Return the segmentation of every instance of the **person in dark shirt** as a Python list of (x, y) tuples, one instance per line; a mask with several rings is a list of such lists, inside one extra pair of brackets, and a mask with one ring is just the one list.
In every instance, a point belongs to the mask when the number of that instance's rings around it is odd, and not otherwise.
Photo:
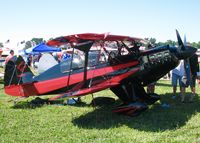
[(32, 60), (32, 55), (30, 53), (27, 58), (27, 62), (28, 66), (31, 66)]
[(193, 102), (193, 99), (195, 95), (195, 88), (197, 76), (197, 72), (199, 72), (199, 69), (198, 56), (199, 55), (195, 54), (193, 56), (189, 58), (190, 67), (191, 73), (191, 77), (190, 86), (192, 94), (190, 100), (190, 102)]

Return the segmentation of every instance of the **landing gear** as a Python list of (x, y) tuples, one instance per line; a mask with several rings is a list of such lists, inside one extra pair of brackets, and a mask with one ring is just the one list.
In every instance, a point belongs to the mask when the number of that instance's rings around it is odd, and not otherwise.
[(160, 96), (158, 94), (154, 93), (150, 93), (149, 95), (148, 93), (148, 100), (146, 100), (146, 102), (148, 105), (152, 105), (153, 104), (157, 101), (160, 100)]
[(136, 116), (138, 115), (147, 109), (148, 109), (148, 105), (154, 104), (154, 103), (160, 99), (159, 95), (155, 94), (156, 93), (147, 94), (145, 90), (144, 91), (144, 87), (137, 82), (133, 82), (131, 81), (123, 83), (116, 87), (112, 87), (111, 90), (112, 92), (122, 100), (123, 104), (124, 105), (121, 105), (115, 109), (114, 108), (113, 112), (127, 115), (132, 116)]

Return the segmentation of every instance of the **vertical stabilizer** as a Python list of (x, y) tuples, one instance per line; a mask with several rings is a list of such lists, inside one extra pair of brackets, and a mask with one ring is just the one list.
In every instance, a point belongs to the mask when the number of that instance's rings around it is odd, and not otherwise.
[(33, 74), (28, 66), (25, 62), (23, 58), (20, 56), (14, 56), (14, 57), (10, 59), (6, 65), (5, 69), (4, 80), (4, 86), (17, 85), (24, 83), (31, 82), (32, 80)]

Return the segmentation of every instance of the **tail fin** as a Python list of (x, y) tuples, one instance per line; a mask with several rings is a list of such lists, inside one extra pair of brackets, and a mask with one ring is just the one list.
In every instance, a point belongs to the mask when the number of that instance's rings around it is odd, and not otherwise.
[(15, 55), (14, 57), (10, 59), (6, 65), (5, 69), (4, 80), (4, 86), (14, 85), (18, 85), (24, 83), (31, 82), (32, 80), (33, 74), (32, 72), (21, 56), (16, 57)]

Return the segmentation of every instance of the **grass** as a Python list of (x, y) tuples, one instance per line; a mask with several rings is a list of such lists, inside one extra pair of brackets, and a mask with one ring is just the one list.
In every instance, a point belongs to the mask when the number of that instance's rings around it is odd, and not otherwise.
[[(200, 96), (196, 95), (194, 103), (180, 103), (180, 98), (172, 99), (171, 95), (172, 88), (169, 81), (158, 81), (155, 92), (161, 95), (161, 101), (149, 107), (147, 111), (143, 112), (140, 116), (134, 117), (123, 116), (110, 112), (114, 107), (118, 105), (118, 101), (105, 106), (101, 106), (93, 107), (89, 105), (92, 99), (90, 95), (82, 97), (83, 104), (71, 106), (67, 105), (63, 106), (59, 104), (38, 106), (30, 106), (30, 102), (33, 98), (25, 99), (14, 106), (12, 100), (16, 99), (5, 95), (3, 91), (3, 85), (0, 84), (0, 143), (25, 142), (66, 142), (75, 143), (79, 142), (92, 143), (99, 143), (106, 142), (104, 143), (117, 142), (123, 143), (132, 142), (196, 142), (200, 142)], [(115, 97), (110, 90), (105, 90), (94, 94), (95, 97), (102, 96)], [(163, 108), (159, 105), (163, 103), (167, 103), (171, 106), (168, 108)], [(187, 89), (188, 98), (191, 90)], [(200, 92), (198, 85), (197, 86), (197, 93)]]

